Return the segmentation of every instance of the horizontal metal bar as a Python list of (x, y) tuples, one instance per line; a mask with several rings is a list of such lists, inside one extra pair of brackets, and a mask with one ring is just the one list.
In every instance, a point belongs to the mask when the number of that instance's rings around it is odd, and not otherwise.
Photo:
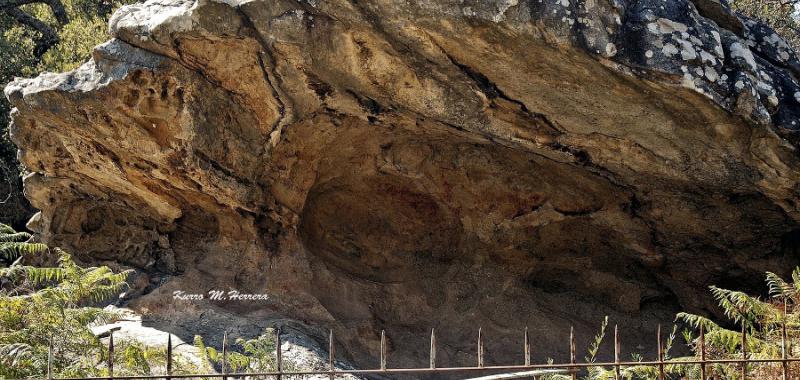
[(551, 374), (565, 374), (571, 372), (568, 370), (549, 370), (546, 369), (542, 370), (538, 370), (518, 372), (501, 374), (484, 376), (476, 378), (464, 379), (467, 380), (497, 380), (512, 379), (525, 378), (529, 377), (546, 375)]
[[(448, 367), (426, 368), (399, 368), (352, 370), (344, 369), (336, 370), (265, 372), (232, 373), (222, 374), (218, 373), (200, 374), (173, 374), (170, 378), (192, 378), (197, 377), (220, 378), (224, 376), (231, 377), (259, 376), (294, 375), (329, 375), (333, 373), (338, 375), (353, 374), (417, 373), (424, 373), (472, 371), (530, 370), (537, 369), (577, 369), (591, 367), (612, 367), (618, 365), (622, 367), (644, 366), (673, 365), (724, 364), (800, 362), (800, 358), (790, 358), (784, 359), (774, 358), (757, 359), (753, 358), (748, 360), (740, 359), (714, 359), (704, 360), (669, 361), (613, 362), (591, 363), (538, 364), (527, 365), (506, 365), (475, 367)], [(141, 375), (135, 376), (91, 377), (56, 378), (52, 380), (100, 380), (127, 379), (131, 380), (140, 379), (163, 379), (165, 375)]]

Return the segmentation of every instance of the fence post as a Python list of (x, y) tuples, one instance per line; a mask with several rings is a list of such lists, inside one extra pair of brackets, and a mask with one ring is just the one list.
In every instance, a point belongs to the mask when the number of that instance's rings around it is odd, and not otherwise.
[(47, 379), (49, 380), (53, 380), (52, 371), (53, 349), (52, 336), (50, 336), (48, 340), (48, 349), (47, 370)]
[(478, 335), (477, 352), (478, 367), (484, 367), (483, 348), (482, 331), (482, 327), (479, 327)]
[(574, 326), (571, 326), (570, 333), (570, 364), (573, 364), (570, 368), (571, 376), (572, 380), (577, 380), (577, 367), (574, 366), (576, 363), (576, 347), (574, 331)]
[(665, 380), (664, 361), (664, 350), (662, 342), (662, 328), (660, 324), (658, 326), (657, 333), (658, 337), (657, 338), (658, 353), (659, 371), (659, 380)]
[(276, 327), (275, 331), (276, 339), (276, 365), (278, 374), (276, 376), (276, 380), (281, 380), (283, 375), (282, 356), (282, 349), (280, 329)]
[(614, 331), (614, 340), (615, 372), (615, 380), (620, 380), (622, 379), (621, 375), (620, 358), (621, 345), (620, 344), (618, 330), (618, 325), (615, 324)]
[(334, 360), (335, 356), (334, 351), (334, 338), (333, 331), (332, 328), (329, 332), (329, 372), (330, 370), (329, 376), (329, 380), (333, 380), (335, 376), (334, 372), (335, 370)]
[(172, 350), (171, 333), (169, 333), (168, 336), (166, 352), (167, 359), (166, 366), (166, 379), (169, 380), (171, 379), (172, 371)]
[(111, 330), (109, 334), (108, 358), (109, 378), (109, 379), (113, 379), (114, 375), (113, 373), (114, 371), (114, 359), (113, 361), (114, 353), (114, 347), (113, 330)]
[(225, 380), (227, 379), (227, 331), (224, 331), (222, 347), (222, 379)]
[(701, 355), (701, 376), (702, 380), (707, 380), (706, 365), (705, 337), (705, 332), (704, 325), (700, 324), (700, 335), (699, 339)]
[(742, 323), (742, 331), (741, 341), (742, 349), (742, 356), (741, 379), (746, 380), (747, 378), (747, 362), (748, 358), (747, 353), (747, 340), (746, 335), (747, 333), (746, 322), (743, 318)]
[(385, 371), (387, 367), (386, 366), (386, 354), (387, 350), (386, 343), (385, 330), (382, 330), (381, 333), (380, 354), (380, 366), (381, 370)]
[(788, 358), (787, 335), (786, 321), (788, 317), (788, 298), (785, 298), (783, 308), (782, 333), (782, 380), (789, 380)]
[(436, 366), (436, 342), (435, 329), (432, 329), (431, 333), (430, 344), (430, 368), (435, 370)]
[(526, 366), (530, 366), (531, 364), (531, 345), (530, 345), (528, 328), (526, 325), (524, 332), (524, 365)]

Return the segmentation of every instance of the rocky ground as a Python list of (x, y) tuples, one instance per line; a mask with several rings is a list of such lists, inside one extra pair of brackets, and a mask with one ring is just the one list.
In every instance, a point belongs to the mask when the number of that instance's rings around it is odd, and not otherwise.
[[(380, 330), (386, 329), (395, 365), (424, 364), (430, 327), (438, 329), (441, 365), (472, 364), (478, 325), (487, 336), (487, 363), (520, 362), (522, 328), (532, 329), (535, 361), (566, 355), (568, 330), (575, 325), (580, 347), (586, 345), (604, 315), (626, 327), (622, 342), (651, 342), (657, 323), (671, 323), (676, 310), (718, 314), (705, 290), (709, 284), (755, 290), (766, 270), (785, 273), (799, 263), (798, 120), (800, 113), (800, 60), (784, 41), (765, 26), (735, 15), (722, 0), (523, 0), (459, 1), (342, 0), (272, 1), (153, 0), (121, 8), (110, 21), (113, 39), (95, 49), (92, 60), (74, 71), (15, 81), (4, 91), (15, 107), (12, 136), (31, 175), (25, 178), (26, 195), (40, 212), (28, 223), (40, 239), (75, 252), (84, 260), (133, 267), (138, 271), (130, 307), (146, 314), (172, 318), (168, 330), (182, 324), (201, 330), (210, 312), (243, 327), (251, 321), (292, 320), (319, 343), (334, 329), (342, 358), (360, 368), (375, 364)], [(173, 302), (174, 290), (202, 293), (212, 289), (270, 294), (269, 302)], [(653, 351), (646, 345), (624, 345), (626, 351)]]
[[(193, 335), (200, 335), (206, 345), (221, 352), (222, 343), (219, 328), (223, 328), (223, 333), (231, 328), (228, 346), (229, 352), (242, 352), (242, 348), (235, 344), (235, 339), (241, 337), (248, 339), (264, 333), (264, 331), (242, 331), (242, 320), (235, 320), (219, 324), (216, 329), (209, 326), (199, 329), (197, 324), (188, 329), (173, 325), (169, 321), (157, 317), (143, 316), (131, 309), (109, 306), (105, 309), (116, 313), (121, 317), (116, 322), (91, 327), (93, 332), (100, 336), (105, 336), (101, 341), (107, 345), (109, 341), (108, 334), (112, 329), (117, 348), (126, 342), (138, 342), (143, 346), (166, 351), (168, 335), (172, 334), (172, 349), (174, 363), (181, 363), (184, 371), (191, 369), (193, 373), (221, 373), (218, 365), (209, 367), (205, 356), (193, 343)], [(327, 348), (323, 348), (314, 340), (304, 335), (301, 330), (295, 329), (288, 325), (278, 323), (269, 326), (283, 326), (281, 333), (281, 350), (284, 370), (297, 371), (329, 370)], [(310, 380), (326, 380), (330, 378), (326, 375), (310, 375), (302, 378)], [(335, 361), (336, 370), (352, 369), (341, 361)], [(351, 375), (338, 375), (337, 379), (356, 380), (361, 378)], [(154, 373), (166, 373), (166, 368), (153, 368)]]

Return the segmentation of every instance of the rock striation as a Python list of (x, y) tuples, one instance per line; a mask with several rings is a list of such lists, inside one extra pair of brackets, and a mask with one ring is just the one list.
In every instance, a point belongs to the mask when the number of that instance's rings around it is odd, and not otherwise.
[(87, 260), (123, 263), (140, 271), (131, 303), (137, 310), (180, 318), (207, 306), (173, 302), (171, 292), (228, 289), (272, 295), (269, 304), (229, 302), (214, 306), (234, 316), (293, 319), (336, 331), (338, 354), (360, 367), (374, 367), (381, 328), (390, 336), (390, 366), (423, 365), (429, 328), (437, 327), (440, 366), (473, 363), (476, 326), (484, 327), (487, 364), (520, 361), (521, 328), (530, 326), (537, 360), (567, 352), (566, 333), (575, 324), (581, 347), (604, 315), (630, 327), (626, 341), (652, 336), (656, 322), (669, 323), (675, 310), (716, 313), (704, 290), (709, 283), (740, 288), (757, 286), (764, 270), (785, 271), (798, 264), (800, 167), (800, 59), (770, 28), (733, 13), (724, 0), (445, 0), (429, 1), (371, 0), (151, 0), (121, 8), (110, 21), (112, 39), (96, 48), (90, 61), (72, 72), (15, 80), (4, 91), (16, 108), (11, 133), (28, 171), (24, 191), (39, 212), (28, 224), (43, 241), (70, 249)]

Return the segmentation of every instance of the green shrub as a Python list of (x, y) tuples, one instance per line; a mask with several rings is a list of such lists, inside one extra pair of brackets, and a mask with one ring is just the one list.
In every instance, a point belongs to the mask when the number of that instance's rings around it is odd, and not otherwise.
[[(0, 251), (6, 264), (0, 270), (0, 378), (40, 377), (46, 374), (48, 347), (52, 341), (53, 353), (53, 373), (62, 376), (85, 376), (98, 374), (97, 365), (107, 353), (97, 337), (90, 330), (91, 325), (111, 322), (116, 318), (115, 314), (93, 306), (100, 301), (108, 299), (122, 292), (127, 285), (125, 281), (130, 272), (126, 271), (116, 273), (106, 266), (85, 268), (78, 266), (67, 253), (57, 249), (50, 249), (42, 244), (27, 242), (31, 235), (15, 232), (8, 226), (0, 225)], [(57, 255), (58, 265), (53, 267), (35, 267), (22, 263), (32, 255)]]

